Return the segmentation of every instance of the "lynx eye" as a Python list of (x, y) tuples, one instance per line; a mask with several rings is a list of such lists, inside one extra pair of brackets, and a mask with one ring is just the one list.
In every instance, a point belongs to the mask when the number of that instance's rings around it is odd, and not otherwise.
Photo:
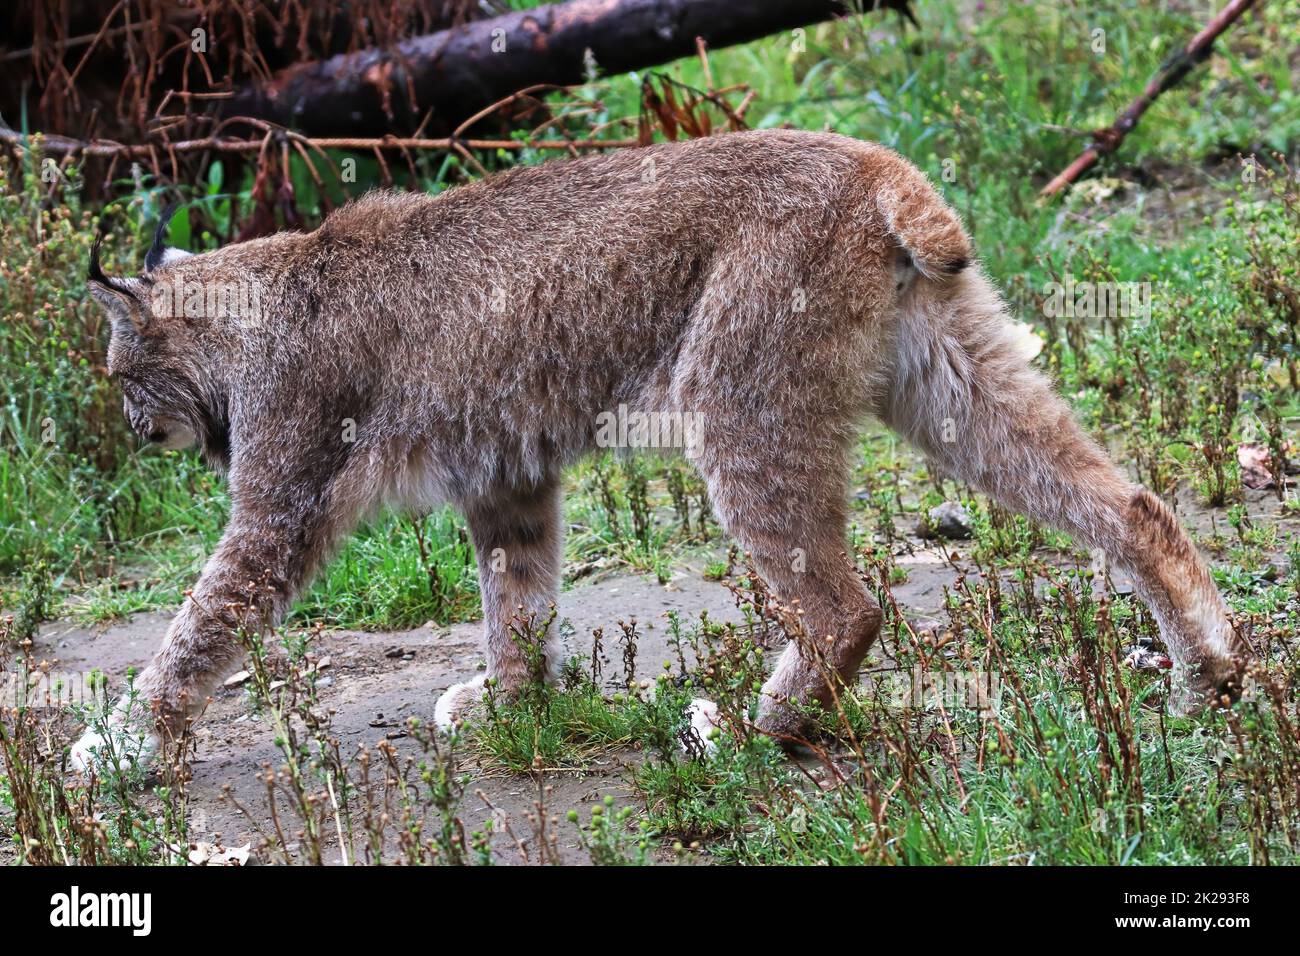
[(120, 376), (120, 385), (125, 396), (134, 403), (138, 404), (142, 401), (143, 395), (143, 390), (135, 379), (124, 376)]

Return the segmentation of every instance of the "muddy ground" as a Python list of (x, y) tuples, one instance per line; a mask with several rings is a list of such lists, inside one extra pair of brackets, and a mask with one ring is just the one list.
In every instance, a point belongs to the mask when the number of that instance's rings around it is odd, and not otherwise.
[[(482, 666), (477, 622), (438, 627), (431, 623), (409, 631), (377, 633), (326, 630), (313, 645), (316, 658), (330, 658), (319, 692), (320, 703), (334, 711), (333, 727), (346, 753), (389, 737), (400, 752), (414, 752), (415, 744), (399, 735), (408, 716), (430, 720), (437, 697), (448, 685), (474, 675)], [(673, 609), (689, 620), (705, 611), (716, 621), (741, 620), (734, 596), (722, 584), (704, 579), (705, 557), (681, 563), (667, 585), (648, 575), (622, 572), (576, 583), (562, 593), (559, 605), (570, 654), (589, 659), (591, 630), (605, 629), (609, 676), (621, 674), (615, 639), (618, 619), (636, 618), (640, 626), (638, 676), (652, 679), (675, 654), (669, 643), (665, 613)], [(269, 722), (252, 711), (248, 694), (240, 687), (221, 688), (199, 725), (191, 787), (191, 839), (231, 845), (260, 844), (254, 822), (220, 797), (226, 785), (265, 829), (269, 823), (265, 788), (256, 775), (264, 765), (280, 766), (281, 760)], [(98, 667), (117, 686), (129, 669), (144, 666), (167, 630), (171, 613), (146, 613), (102, 627), (80, 626), (64, 621), (42, 627), (33, 656), (52, 662), (60, 673), (77, 675)], [(596, 759), (585, 773), (557, 772), (546, 775), (548, 815), (558, 818), (559, 852), (565, 862), (588, 862), (576, 842), (576, 828), (563, 818), (569, 809), (584, 809), (611, 794), (619, 805), (635, 800), (627, 781), (627, 769), (639, 756), (631, 750)], [(535, 855), (528, 818), (538, 793), (533, 779), (475, 765), (471, 758), (466, 768), (472, 775), (460, 815), (470, 832), (495, 812), (474, 793), (481, 790), (524, 840), (531, 860)], [(909, 571), (907, 581), (894, 587), (895, 597), (911, 618), (925, 626), (941, 613), (944, 589), (957, 575), (937, 546), (909, 536), (899, 550), (898, 563)], [(1282, 549), (1300, 522), (1295, 516), (1279, 520), (1277, 500), (1268, 492), (1248, 492), (1248, 510), (1253, 518), (1283, 524)], [(1223, 516), (1194, 507), (1189, 497), (1181, 503), (1180, 516), (1204, 540), (1214, 527), (1231, 537)], [(497, 839), (500, 862), (522, 862), (518, 849), (502, 832)], [(953, 543), (945, 549), (963, 565), (968, 543)], [(330, 848), (330, 862), (338, 862), (337, 845)]]

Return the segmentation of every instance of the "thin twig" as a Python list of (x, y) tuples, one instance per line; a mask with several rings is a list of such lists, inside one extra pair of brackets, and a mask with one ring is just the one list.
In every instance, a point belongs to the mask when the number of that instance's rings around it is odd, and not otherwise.
[[(336, 137), (321, 138), (307, 137), (282, 129), (286, 136), (317, 149), (380, 150), (435, 150), (459, 152), (466, 149), (519, 151), (528, 149), (549, 150), (633, 148), (641, 144), (635, 139), (548, 139), (537, 141), (509, 139), (400, 138), (396, 137), (366, 138)], [(152, 157), (153, 144), (127, 144), (109, 140), (80, 140), (52, 134), (26, 134), (10, 129), (0, 128), (0, 143), (26, 150), (34, 136), (40, 135), (42, 154), (57, 156), (72, 154), (91, 157), (120, 157), (131, 158)], [(225, 153), (256, 153), (262, 149), (263, 140), (211, 135), (168, 144), (171, 150), (181, 153), (209, 150)], [(251, 118), (238, 118), (250, 122)]]

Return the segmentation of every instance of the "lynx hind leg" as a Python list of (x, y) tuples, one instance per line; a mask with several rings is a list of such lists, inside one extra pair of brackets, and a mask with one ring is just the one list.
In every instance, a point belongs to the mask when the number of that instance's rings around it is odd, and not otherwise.
[(1009, 509), (1071, 534), (1079, 543), (1104, 549), (1115, 564), (1133, 574), (1139, 595), (1150, 605), (1174, 661), (1182, 694), (1174, 706), (1187, 711), (1213, 697), (1238, 693), (1244, 653), (1207, 567), (1171, 512), (1150, 492), (1134, 484), (1080, 428), (1069, 409), (1043, 376), (1031, 369), (1008, 331), (1002, 302), (983, 275), (969, 271), (945, 285), (920, 282), (901, 305), (892, 361), (893, 379), (883, 416), (888, 424), (926, 452), (942, 469), (979, 489)]
[(488, 679), (493, 693), (507, 699), (517, 696), (531, 679), (556, 683), (564, 662), (564, 650), (555, 627), (548, 624), (558, 588), (562, 555), (559, 481), (549, 480), (539, 485), (504, 490), (474, 500), (464, 508), (476, 554), (484, 619), (484, 644), (487, 674), (452, 686), (439, 698), (434, 717), (440, 727), (449, 728), (482, 701)]
[[(837, 681), (853, 682), (862, 659), (880, 631), (881, 608), (866, 589), (846, 553), (845, 518), (846, 464), (838, 444), (806, 427), (781, 429), (782, 441), (778, 446), (735, 428), (725, 440), (731, 448), (764, 447), (761, 459), (739, 454), (732, 459), (710, 447), (702, 464), (715, 510), (728, 533), (751, 555), (759, 572), (782, 604), (798, 607), (807, 636), (819, 647), (815, 653), (796, 640), (786, 648), (760, 694), (758, 728), (784, 738), (797, 737), (802, 730), (799, 704), (830, 703)], [(721, 720), (714, 704), (700, 699), (691, 706), (692, 726), (705, 741)]]

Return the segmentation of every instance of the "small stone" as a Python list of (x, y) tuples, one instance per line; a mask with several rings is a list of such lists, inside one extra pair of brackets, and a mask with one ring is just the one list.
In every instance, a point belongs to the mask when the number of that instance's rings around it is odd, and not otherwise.
[(956, 502), (945, 502), (933, 508), (919, 521), (916, 529), (918, 536), (925, 539), (942, 538), (952, 540), (967, 539), (971, 537), (970, 516), (964, 507)]

